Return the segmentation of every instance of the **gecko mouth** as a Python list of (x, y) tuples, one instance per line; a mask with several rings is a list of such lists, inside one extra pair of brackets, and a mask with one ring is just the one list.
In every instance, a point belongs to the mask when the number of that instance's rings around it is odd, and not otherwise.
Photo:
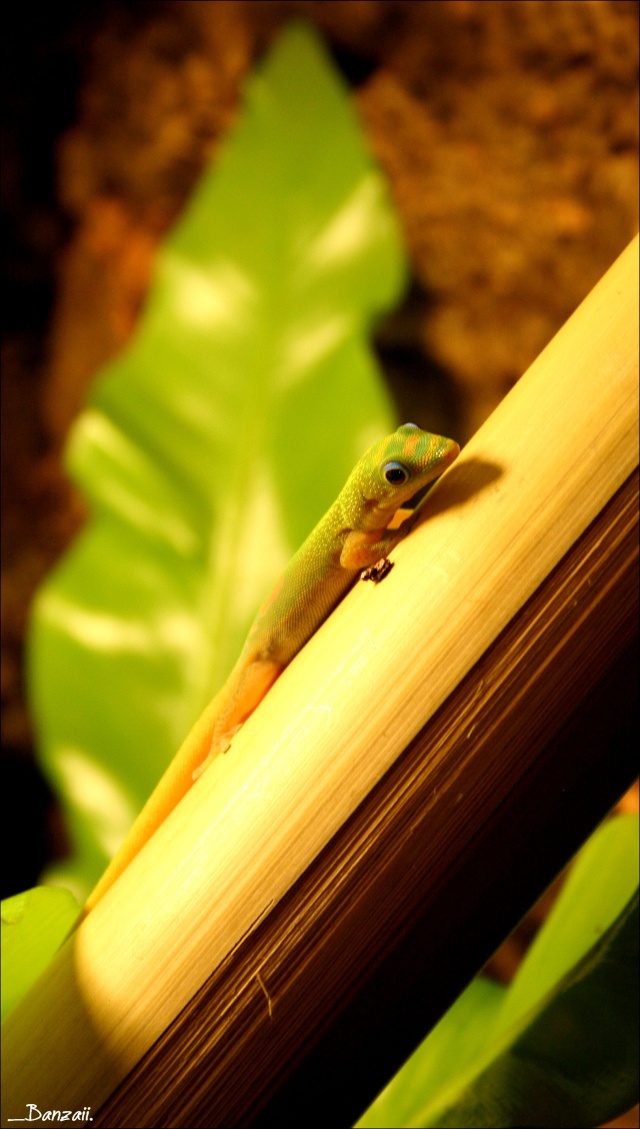
[(438, 476), (456, 460), (460, 453), (460, 448), (457, 442), (450, 440), (449, 443), (449, 448), (442, 457), (437, 470)]
[(441, 459), (438, 465), (434, 470), (433, 478), (426, 483), (409, 499), (403, 503), (403, 509), (412, 510), (418, 506), (433, 487), (437, 481), (448, 467), (456, 460), (460, 452), (460, 446), (454, 441), (450, 441), (450, 448)]

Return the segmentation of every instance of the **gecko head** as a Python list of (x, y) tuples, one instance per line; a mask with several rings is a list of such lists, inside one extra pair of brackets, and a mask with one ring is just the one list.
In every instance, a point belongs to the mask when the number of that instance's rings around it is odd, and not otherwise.
[(459, 446), (455, 441), (423, 430), (410, 422), (398, 428), (393, 434), (373, 445), (356, 466), (352, 477), (359, 490), (360, 506), (364, 503), (366, 510), (366, 528), (383, 528), (398, 510), (426, 485), (438, 477), (459, 455)]

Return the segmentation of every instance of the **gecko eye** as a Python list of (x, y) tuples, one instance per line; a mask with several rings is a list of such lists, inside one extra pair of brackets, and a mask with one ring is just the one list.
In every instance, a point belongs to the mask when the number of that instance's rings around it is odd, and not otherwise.
[(387, 482), (394, 485), (406, 482), (410, 477), (408, 469), (402, 464), (396, 461), (391, 461), (383, 465), (383, 473)]

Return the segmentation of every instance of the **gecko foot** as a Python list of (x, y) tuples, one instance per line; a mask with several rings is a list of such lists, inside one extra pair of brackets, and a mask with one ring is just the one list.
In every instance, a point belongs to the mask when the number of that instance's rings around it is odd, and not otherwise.
[(231, 745), (231, 740), (241, 728), (243, 724), (239, 724), (213, 742), (211, 748), (206, 758), (192, 773), (192, 780), (195, 781), (201, 776), (216, 757), (227, 752)]
[(364, 581), (372, 581), (376, 584), (386, 577), (393, 567), (393, 563), (387, 558), (381, 558), (372, 566), (363, 570), (360, 577)]

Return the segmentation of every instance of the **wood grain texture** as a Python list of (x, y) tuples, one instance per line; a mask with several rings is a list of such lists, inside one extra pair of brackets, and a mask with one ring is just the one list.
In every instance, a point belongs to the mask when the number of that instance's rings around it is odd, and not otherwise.
[(422, 731), (278, 907), (240, 943), (93, 1121), (100, 1126), (350, 1125), (634, 778), (637, 770), (634, 742), (627, 737), (637, 664), (638, 603), (637, 470)]
[[(396, 567), (380, 586), (357, 586), (286, 671), (223, 757), (214, 762), (56, 958), (48, 972), (6, 1021), (3, 1118), (34, 1100), (41, 1109), (103, 1104), (155, 1044), (160, 1058), (116, 1099), (129, 1104), (105, 1111), (101, 1124), (245, 1124), (268, 1104), (336, 1024), (386, 956), (376, 928), (379, 911), (391, 942), (405, 938), (412, 917), (427, 912), (439, 956), (433, 997), (444, 1007), (475, 962), (450, 962), (448, 946), (468, 909), (469, 870), (457, 872), (467, 828), (474, 828), (481, 869), (499, 868), (506, 850), (490, 852), (488, 829), (504, 820), (515, 857), (527, 858), (519, 832), (533, 813), (516, 805), (519, 790), (548, 774), (540, 795), (543, 813), (557, 812), (560, 779), (540, 753), (564, 718), (564, 683), (572, 686), (566, 709), (574, 709), (583, 689), (573, 684), (602, 630), (608, 661), (626, 637), (616, 603), (628, 566), (588, 582), (587, 592), (615, 594), (598, 630), (587, 600), (575, 625), (568, 611), (579, 606), (568, 582), (557, 630), (528, 655), (539, 635), (519, 620), (522, 610), (606, 508), (638, 464), (637, 317), (637, 239), (618, 260), (435, 487), (421, 524), (395, 553)], [(510, 624), (518, 624), (533, 684), (542, 687), (531, 711), (528, 678), (514, 684), (506, 658), (498, 693), (484, 701), (485, 678), (472, 691), (482, 711), (457, 706), (448, 724), (470, 761), (460, 760), (444, 737), (424, 747), (433, 803), (412, 800), (413, 784), (403, 785), (401, 819), (428, 860), (428, 879), (417, 908), (408, 892), (382, 915), (385, 898), (405, 889), (398, 874), (421, 869), (405, 857), (398, 873), (386, 865), (397, 849), (387, 829), (373, 854), (365, 847), (377, 824), (358, 837), (354, 813), (387, 785), (399, 757), (455, 694)], [(340, 849), (352, 866), (324, 876), (318, 861), (347, 826), (352, 829)], [(325, 899), (306, 896), (279, 933), (279, 914), (306, 880), (326, 891)], [(186, 1027), (157, 1042), (194, 999), (196, 1010)], [(608, 534), (589, 549), (594, 565), (610, 558)], [(587, 635), (585, 658), (576, 658), (580, 623)], [(314, 935), (327, 933), (330, 943), (318, 956)], [(258, 960), (250, 947), (272, 929)], [(474, 742), (474, 728), (491, 733), (489, 744)], [(503, 718), (519, 721), (506, 738)], [(363, 907), (360, 917), (349, 917), (349, 904)], [(474, 961), (489, 955), (478, 941)], [(200, 1070), (187, 1071), (191, 1055)], [(201, 991), (212, 1001), (202, 1010)]]

